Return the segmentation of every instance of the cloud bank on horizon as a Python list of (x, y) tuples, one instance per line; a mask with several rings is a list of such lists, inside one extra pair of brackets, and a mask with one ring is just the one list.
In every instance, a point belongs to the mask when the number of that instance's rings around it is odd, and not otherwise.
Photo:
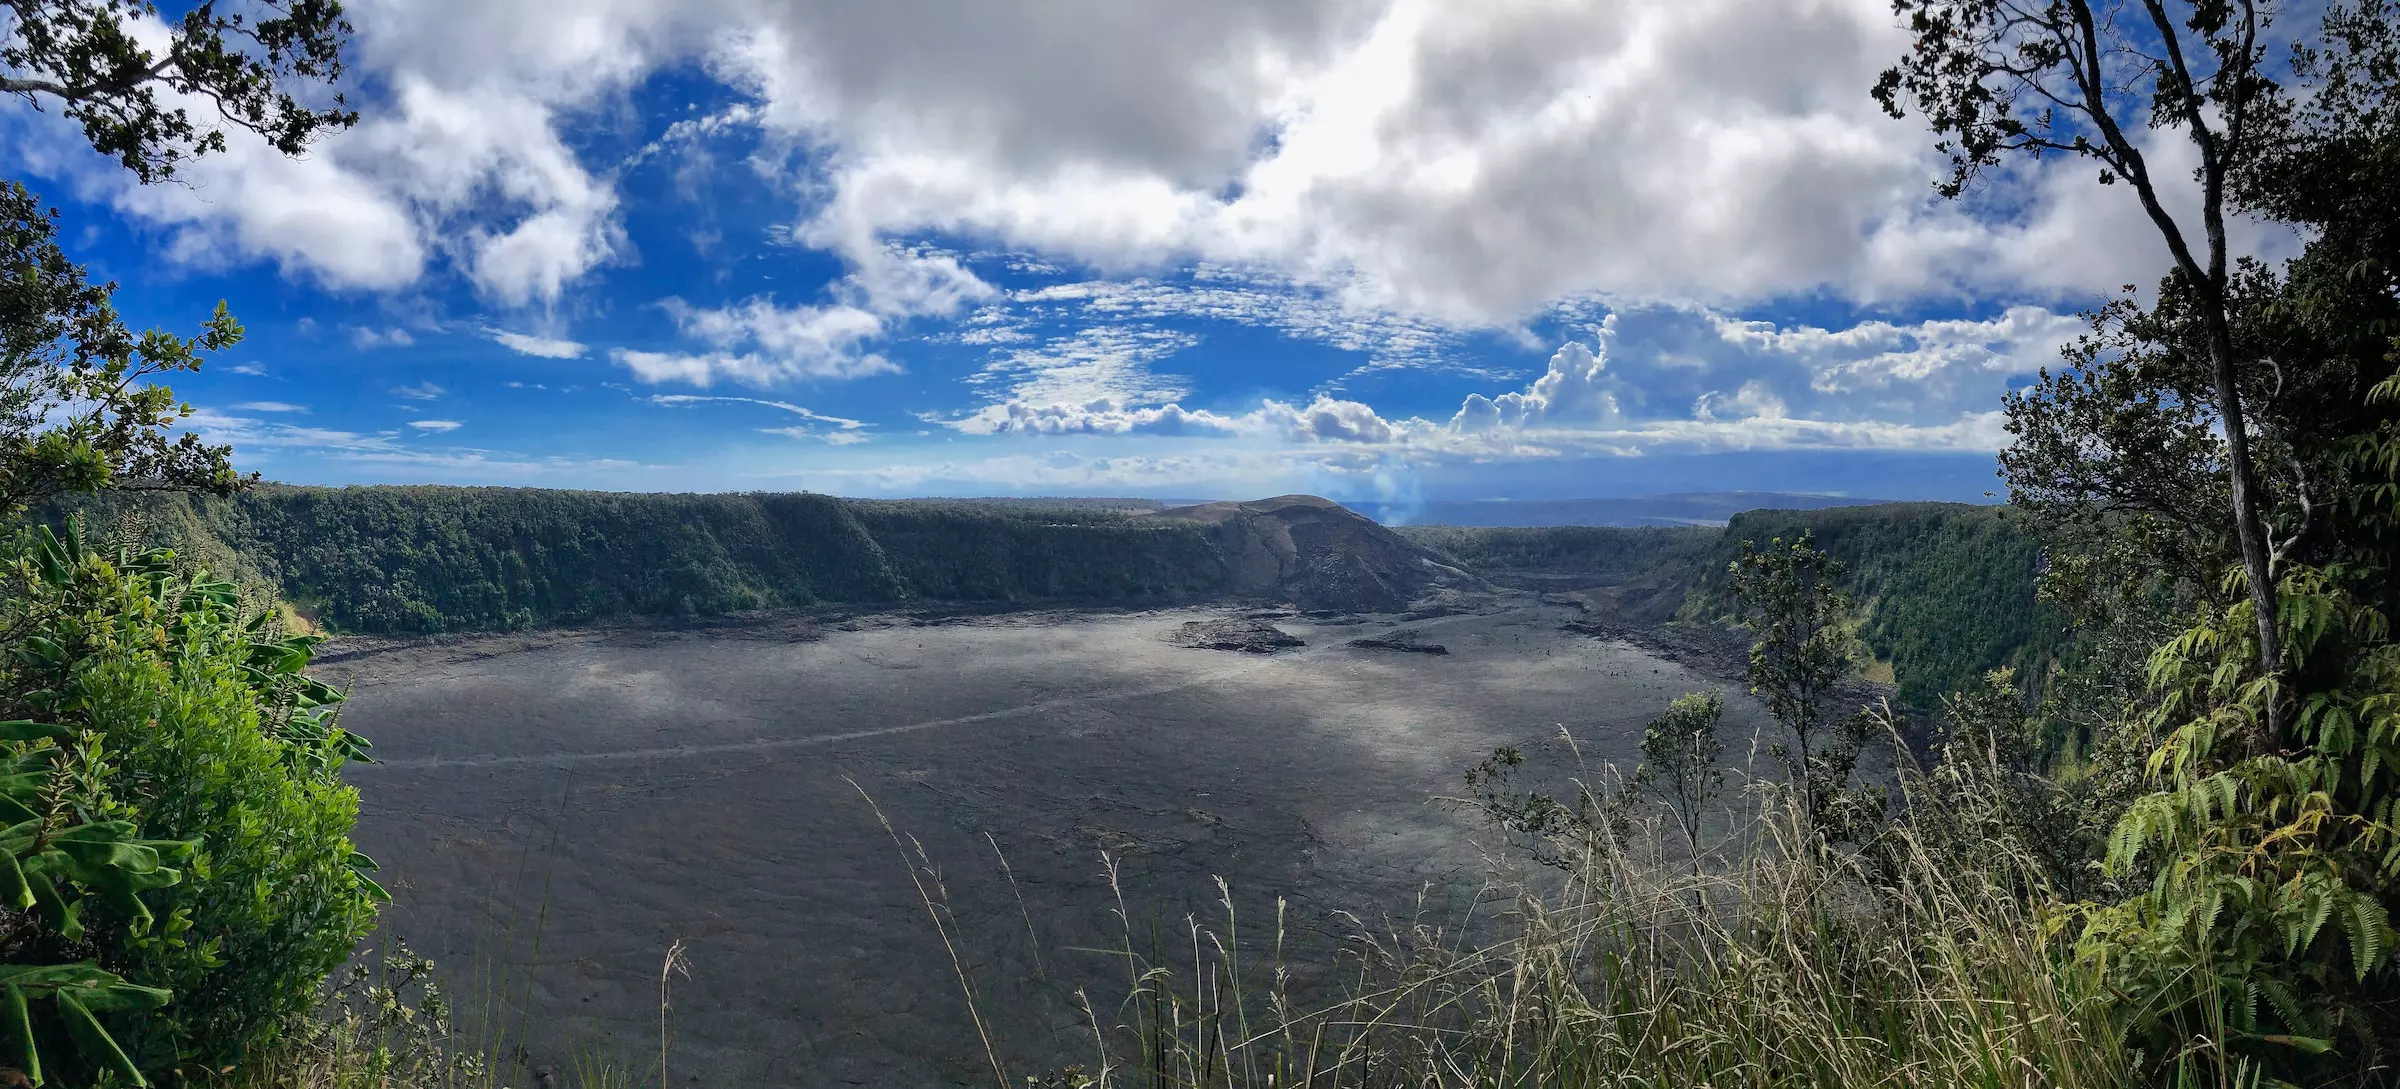
[[(227, 296), (253, 340), (179, 391), (203, 407), (197, 425), (272, 477), (318, 482), (441, 481), (639, 488), (807, 488), (850, 493), (1008, 493), (1592, 495), (1757, 487), (1966, 498), (1988, 487), (2000, 402), (2082, 328), (2074, 312), (2122, 285), (2154, 281), (2165, 255), (2126, 194), (2072, 161), (2002, 175), (1966, 204), (1935, 200), (1930, 136), (1879, 113), (1866, 89), (1906, 44), (1884, 0), (1486, 0), (1252, 0), (1026, 4), (917, 0), (354, 0), (357, 125), (294, 161), (239, 136), (177, 186), (137, 187), (54, 117), (13, 110), (0, 133), (83, 233), (83, 255), (127, 286), (139, 318), (179, 327)], [(2273, 254), (2291, 240), (2245, 224), (2247, 249)]]

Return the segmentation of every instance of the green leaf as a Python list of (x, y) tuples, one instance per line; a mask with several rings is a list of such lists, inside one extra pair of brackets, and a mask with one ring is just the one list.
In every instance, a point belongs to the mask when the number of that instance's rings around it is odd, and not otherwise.
[(63, 743), (76, 737), (78, 731), (63, 725), (26, 720), (0, 721), (0, 741), (11, 742), (24, 742), (46, 739)]
[(44, 1082), (33, 1034), (27, 997), (20, 987), (12, 983), (0, 988), (0, 1032), (4, 1032), (13, 1052), (11, 1058), (17, 1067), (37, 1087)]
[(0, 902), (17, 910), (33, 908), (35, 902), (34, 895), (14, 852), (0, 851)]
[(87, 977), (67, 986), (88, 1009), (102, 1012), (111, 1011), (156, 1009), (169, 1004), (173, 993), (166, 989), (132, 984), (111, 973), (94, 969), (87, 973)]
[(84, 934), (80, 919), (80, 903), (63, 900), (48, 873), (36, 870), (26, 875), (36, 900), (36, 910), (47, 924), (69, 942), (81, 940)]
[(2345, 918), (2347, 934), (2352, 948), (2355, 974), (2362, 982), (2383, 958), (2388, 930), (2386, 914), (2383, 908), (2369, 896), (2352, 894)]
[(60, 989), (54, 997), (71, 1036), (86, 1055), (130, 1081), (134, 1086), (145, 1086), (149, 1084), (140, 1071), (72, 990)]
[(2331, 1051), (2333, 1046), (2332, 1041), (2322, 1038), (2284, 1034), (2264, 1034), (2248, 1037), (2263, 1043), (2291, 1047), (2311, 1055), (2325, 1054)]
[(36, 542), (35, 555), (40, 574), (45, 581), (55, 586), (65, 584), (67, 580), (67, 559), (54, 532), (47, 524), (36, 527)]
[(66, 653), (55, 641), (41, 635), (29, 635), (20, 640), (20, 650), (38, 662), (54, 666), (63, 665), (66, 660)]

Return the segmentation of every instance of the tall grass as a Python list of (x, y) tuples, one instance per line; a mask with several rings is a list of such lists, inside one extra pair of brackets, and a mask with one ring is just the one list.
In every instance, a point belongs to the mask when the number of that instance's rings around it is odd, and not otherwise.
[[(1802, 829), (1799, 811), (1786, 801), (1761, 803), (1727, 856), (1704, 868), (1670, 856), (1655, 820), (1582, 835), (1563, 848), (1563, 873), (1518, 873), (1508, 885), (1487, 888), (1479, 918), (1372, 928), (1358, 921), (1332, 962), (1293, 964), (1282, 905), (1251, 934), (1221, 881), (1216, 919), (1190, 919), (1172, 947), (1139, 937), (1120, 892), (1122, 1002), (1101, 1008), (1080, 991), (1090, 1034), (1079, 1063), (1030, 1080), (1059, 1089), (1338, 1087), (1870, 1087), (2061, 1089), (2126, 1086), (2141, 1060), (2123, 1046), (2118, 1007), (2099, 975), (2076, 961), (2066, 939), (2068, 913), (2044, 896), (2039, 862), (2000, 839), (1965, 852), (1894, 825), (1867, 849), (1832, 850)], [(1332, 996), (1304, 999), (1291, 983), (1296, 976), (1337, 978)]]
[(1613, 840), (1596, 841), (1551, 890), (1523, 886), (1500, 902), (1500, 940), (1462, 948), (1433, 926), (1377, 934), (1362, 928), (1343, 955), (1346, 994), (1312, 1010), (1299, 1008), (1288, 991), (1278, 918), (1266, 965), (1244, 964), (1230, 896), (1220, 925), (1192, 925), (1189, 958), (1173, 966), (1142, 956), (1126, 930), (1130, 996), (1115, 1018), (1096, 1018), (1093, 1062), (1061, 1082), (1097, 1086), (1752, 1086), (2033, 1087), (2123, 1086), (2131, 1075), (2102, 986), (2066, 954), (2052, 920), (1982, 873), (1947, 864), (1902, 831), (1893, 881), (1877, 887), (1852, 859), (1824, 852), (1787, 850), (1788, 834), (1764, 843), (1728, 869), (1699, 878)]

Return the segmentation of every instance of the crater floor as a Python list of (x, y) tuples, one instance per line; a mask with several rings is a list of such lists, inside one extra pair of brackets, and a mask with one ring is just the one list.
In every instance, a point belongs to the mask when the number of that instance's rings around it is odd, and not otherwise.
[(1460, 790), (1460, 773), (1503, 743), (1571, 771), (1560, 725), (1574, 732), (1586, 762), (1631, 761), (1644, 723), (1687, 690), (1728, 692), (1728, 753), (1742, 751), (1765, 715), (1733, 686), (1619, 643), (1561, 631), (1575, 612), (1526, 597), (1484, 611), (1405, 623), (1446, 657), (1344, 645), (1403, 626), (1396, 618), (1273, 619), (1309, 646), (1272, 655), (1180, 648), (1168, 640), (1185, 622), (1240, 615), (1223, 609), (1018, 614), (945, 620), (873, 616), (821, 627), (801, 618), (696, 632), (582, 631), (360, 649), (323, 670), (355, 686), (345, 723), (374, 741), (380, 762), (350, 771), (364, 798), (357, 838), (396, 897), (384, 930), (440, 961), (468, 1018), (506, 1010), (528, 1065), (566, 1064), (580, 1052), (639, 1066), (656, 1062), (661, 958), (681, 939), (691, 976), (673, 981), (673, 1080), (703, 1086), (990, 1084), (992, 1072), (918, 883), (948, 899), (945, 919), (1011, 1077), (1089, 1060), (1090, 1032), (1072, 996), (1087, 986), (1109, 1019), (1124, 966), (1098, 950), (1124, 943), (1101, 854), (1117, 858), (1136, 945), (1189, 943), (1186, 915), (1222, 924), (1214, 876), (1228, 880), (1248, 938), (1268, 935), (1279, 896), (1297, 945), (1321, 949), (1348, 929), (1337, 910), (1374, 922), (1423, 909), (1439, 921), (1464, 915), (1489, 871), (1473, 820), (1434, 799)]

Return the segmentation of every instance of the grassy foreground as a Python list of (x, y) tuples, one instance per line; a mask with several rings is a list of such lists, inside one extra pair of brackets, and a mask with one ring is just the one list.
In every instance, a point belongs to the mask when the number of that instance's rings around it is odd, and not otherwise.
[[(1485, 920), (1377, 931), (1360, 924), (1336, 966), (1344, 994), (1322, 1005), (1299, 1004), (1289, 992), (1283, 919), (1237, 919), (1227, 894), (1222, 917), (1189, 920), (1189, 946), (1161, 960), (1126, 931), (1121, 1006), (1086, 1009), (1091, 1037), (1079, 1064), (1029, 1077), (992, 1059), (994, 1081), (1078, 1089), (1106, 1086), (1844, 1087), (2093, 1087), (2130, 1085), (2142, 1058), (2126, 1051), (2117, 1007), (2098, 974), (2075, 960), (2057, 911), (2026, 895), (2040, 865), (2003, 847), (1972, 862), (1897, 827), (1869, 853), (1805, 848), (1797, 807), (1761, 798), (1728, 856), (1694, 870), (1656, 820), (1636, 820), (1618, 833), (1574, 837), (1558, 873), (1535, 871), (1490, 892)], [(2213, 1063), (2190, 1063), (2181, 1084), (2218, 1084)]]

